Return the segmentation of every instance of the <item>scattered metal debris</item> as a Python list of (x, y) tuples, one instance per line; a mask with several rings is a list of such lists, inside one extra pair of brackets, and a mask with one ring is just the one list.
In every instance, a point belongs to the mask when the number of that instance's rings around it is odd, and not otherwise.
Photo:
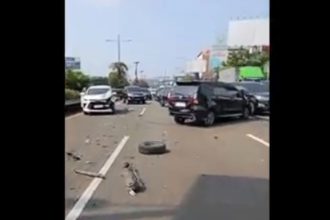
[(77, 155), (72, 152), (67, 152), (67, 155), (71, 157), (72, 158), (77, 161), (80, 160), (81, 160), (81, 156)]
[(74, 171), (75, 173), (91, 177), (93, 177), (105, 179), (105, 176), (99, 173), (89, 172), (90, 171), (77, 170), (75, 169)]
[(215, 134), (214, 139), (218, 139), (218, 136), (216, 135)]
[(125, 185), (128, 191), (128, 192), (131, 196), (135, 196), (137, 194), (135, 193), (141, 192), (145, 190), (145, 185), (139, 174), (139, 171), (134, 167), (132, 163), (126, 162), (124, 162), (123, 165), (124, 170), (121, 175), (121, 176), (125, 178)]
[(90, 138), (88, 136), (85, 140), (85, 144), (90, 144), (91, 142)]

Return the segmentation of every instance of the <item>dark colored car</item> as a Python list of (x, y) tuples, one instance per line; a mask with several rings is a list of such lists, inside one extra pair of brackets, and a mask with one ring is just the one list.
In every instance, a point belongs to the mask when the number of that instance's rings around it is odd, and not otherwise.
[(263, 82), (245, 82), (235, 83), (236, 86), (239, 86), (245, 88), (245, 90), (249, 96), (258, 101), (255, 109), (255, 113), (257, 114), (269, 112), (270, 108), (269, 101), (269, 82), (267, 81)]
[(206, 82), (198, 81), (200, 82), (179, 83), (172, 89), (168, 98), (169, 112), (174, 118), (175, 122), (181, 124), (185, 123), (186, 119), (189, 119), (193, 121), (202, 123), (207, 126), (211, 126), (215, 122), (216, 118), (223, 117), (237, 117), (248, 118), (250, 114), (249, 104), (249, 99), (245, 96), (243, 92), (238, 90), (235, 86), (227, 83), (217, 82)]
[(144, 93), (142, 92), (140, 87), (132, 86), (124, 88), (127, 95), (127, 104), (134, 103), (140, 103), (145, 104), (146, 102), (146, 97)]
[(161, 89), (157, 94), (157, 99), (161, 106), (163, 107), (168, 105), (168, 97), (170, 90), (171, 92), (171, 87), (165, 87)]

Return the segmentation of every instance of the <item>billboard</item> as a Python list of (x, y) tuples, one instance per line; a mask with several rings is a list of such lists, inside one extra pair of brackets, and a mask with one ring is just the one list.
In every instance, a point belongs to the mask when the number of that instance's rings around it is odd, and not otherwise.
[(227, 42), (228, 47), (237, 47), (244, 46), (242, 47), (259, 46), (269, 46), (269, 19), (267, 18), (265, 19), (258, 19), (238, 20), (229, 22), (229, 28)]
[(79, 70), (81, 66), (80, 58), (74, 57), (65, 57), (65, 69)]
[(202, 73), (206, 71), (206, 60), (192, 60), (194, 61), (190, 61), (186, 63), (186, 68), (185, 72), (188, 73), (197, 72)]

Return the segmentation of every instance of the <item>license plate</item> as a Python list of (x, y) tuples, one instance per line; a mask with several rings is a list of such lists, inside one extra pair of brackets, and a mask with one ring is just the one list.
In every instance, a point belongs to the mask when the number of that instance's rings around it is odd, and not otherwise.
[(175, 105), (175, 107), (186, 107), (186, 103), (182, 102), (176, 102)]
[(94, 108), (103, 108), (103, 105), (94, 105)]

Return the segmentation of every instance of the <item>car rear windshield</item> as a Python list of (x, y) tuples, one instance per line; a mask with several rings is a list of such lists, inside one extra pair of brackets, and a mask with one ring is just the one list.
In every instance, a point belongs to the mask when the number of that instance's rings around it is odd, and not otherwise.
[(190, 96), (194, 95), (197, 91), (198, 90), (198, 86), (178, 86), (174, 87), (172, 91), (173, 95), (183, 95)]
[(94, 95), (103, 94), (109, 91), (109, 89), (107, 88), (92, 88), (87, 91), (87, 95)]
[(127, 91), (130, 92), (141, 92), (143, 91), (139, 88), (128, 88)]
[(255, 93), (265, 92), (269, 92), (269, 85), (260, 83), (245, 83), (243, 84), (240, 85), (244, 87), (250, 92)]

